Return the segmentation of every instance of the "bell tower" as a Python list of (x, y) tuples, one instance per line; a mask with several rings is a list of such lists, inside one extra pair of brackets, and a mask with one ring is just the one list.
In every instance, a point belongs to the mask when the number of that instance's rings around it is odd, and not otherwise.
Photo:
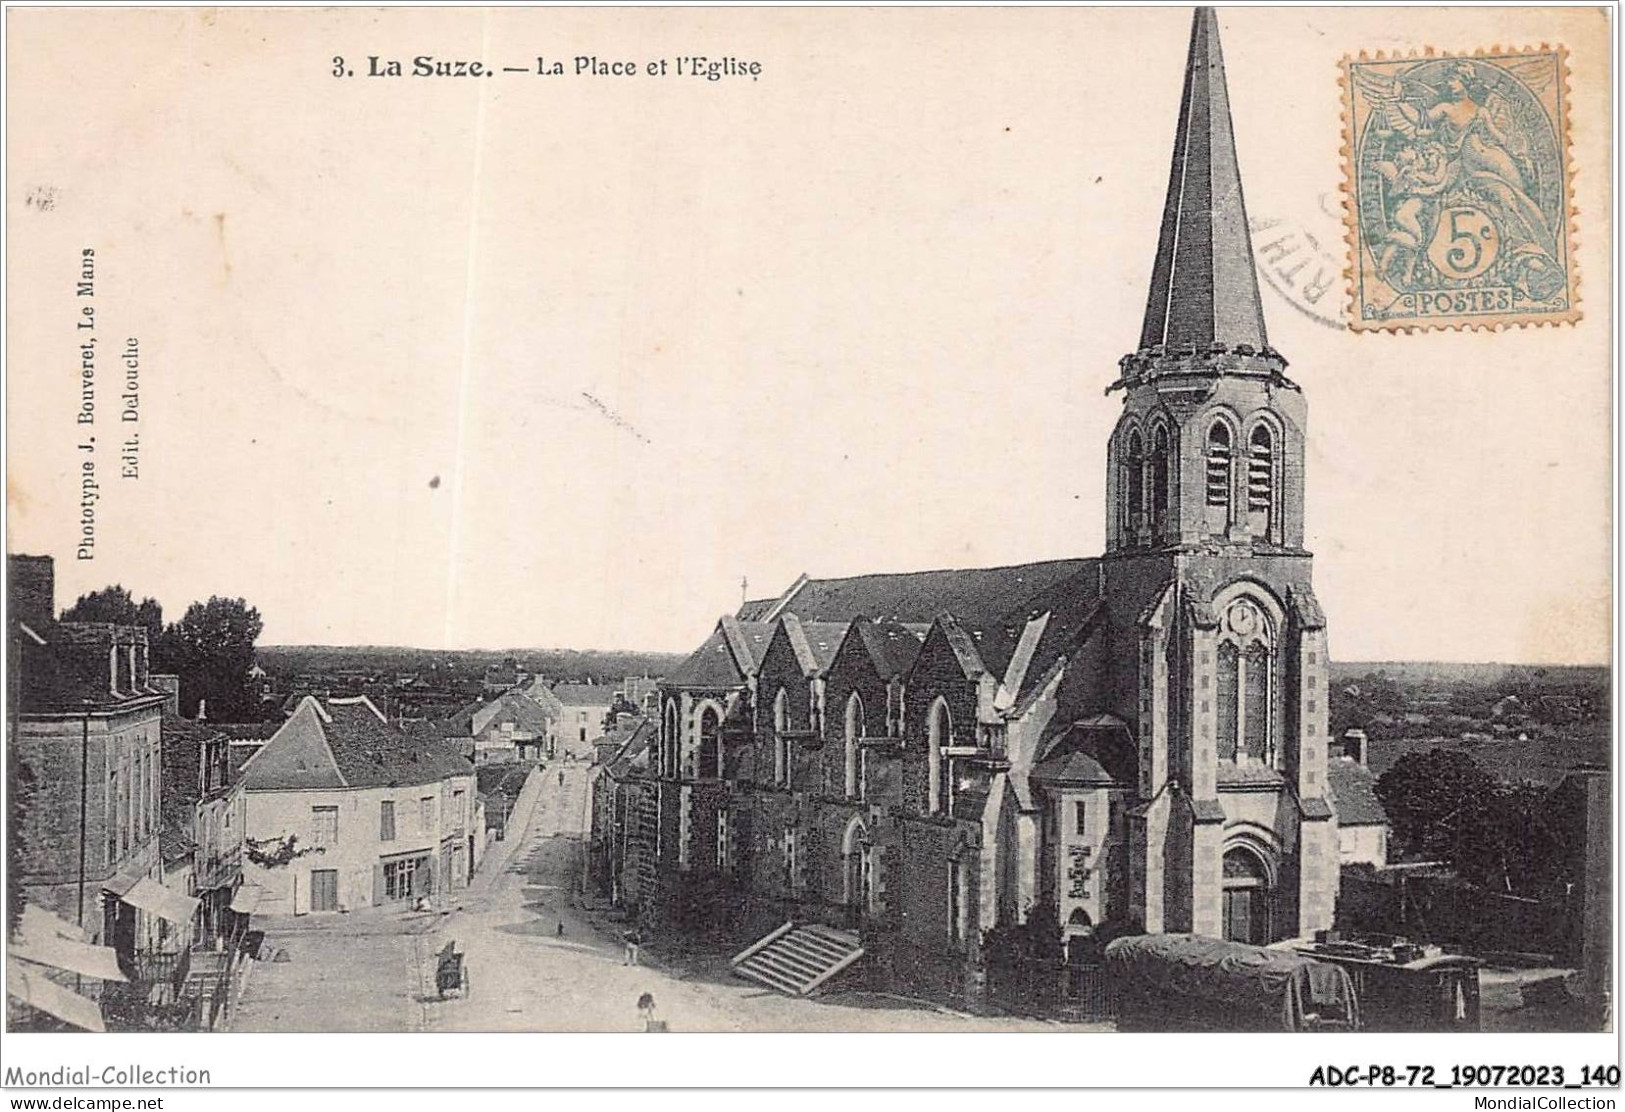
[(1286, 360), (1268, 344), (1235, 147), (1217, 21), (1211, 9), (1199, 9), (1193, 23), (1166, 201), (1139, 346), (1120, 361), (1120, 376), (1109, 390), (1125, 390), (1124, 410), (1108, 445), (1107, 552), (1179, 549), (1302, 550), (1303, 443), (1306, 412), (1299, 389), (1285, 377)]
[(1184, 931), (1258, 944), (1331, 926), (1338, 882), (1336, 822), (1326, 794), (1326, 625), (1311, 587), (1311, 556), (1303, 547), (1306, 404), (1267, 335), (1243, 197), (1216, 15), (1204, 7), (1194, 15), (1165, 205), (1138, 347), (1123, 358), (1110, 392), (1123, 390), (1123, 409), (1108, 446), (1106, 552), (1101, 564), (1104, 594), (1117, 612), (1114, 656), (1126, 664), (1112, 691), (1119, 714), (1136, 725), (1139, 805), (1129, 813), (1130, 917), (1147, 932)]

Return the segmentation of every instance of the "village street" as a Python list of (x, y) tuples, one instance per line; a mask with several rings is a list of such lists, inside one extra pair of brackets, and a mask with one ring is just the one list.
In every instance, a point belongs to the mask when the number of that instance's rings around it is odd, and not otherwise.
[[(641, 1031), (637, 1000), (646, 991), (655, 997), (658, 1014), (673, 1031), (1080, 1030), (1084, 1027), (1019, 1019), (970, 1017), (896, 999), (844, 994), (809, 1000), (790, 999), (716, 969), (685, 976), (648, 964), (626, 967), (618, 929), (583, 910), (574, 896), (581, 870), (587, 767), (567, 764), (562, 787), (550, 767), (528, 826), (510, 845), (496, 842), (474, 883), (446, 913), (371, 908), (345, 915), (268, 920), (266, 945), (286, 952), (287, 961), (254, 962), (231, 1028), (237, 1031)], [(441, 1001), (434, 987), (435, 955), (450, 940), (466, 953), (472, 992)]]

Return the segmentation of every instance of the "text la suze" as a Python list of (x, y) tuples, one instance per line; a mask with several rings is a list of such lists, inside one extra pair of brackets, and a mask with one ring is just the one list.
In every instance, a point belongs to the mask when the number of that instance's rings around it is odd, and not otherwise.
[(366, 76), (373, 77), (479, 77), (488, 75), (493, 71), (481, 61), (451, 60), (437, 58), (431, 55), (420, 55), (411, 59), (410, 68), (405, 68), (400, 60), (383, 58), (379, 56), (368, 56)]

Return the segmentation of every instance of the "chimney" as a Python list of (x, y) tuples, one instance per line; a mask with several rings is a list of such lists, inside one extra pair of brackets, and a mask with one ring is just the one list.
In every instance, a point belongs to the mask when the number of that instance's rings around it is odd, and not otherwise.
[(10, 616), (13, 621), (24, 622), (41, 634), (54, 620), (54, 562), (51, 556), (8, 555), (8, 599)]
[(1344, 755), (1350, 757), (1363, 767), (1367, 765), (1367, 751), (1368, 739), (1365, 731), (1357, 728), (1351, 728), (1344, 734)]
[(149, 686), (164, 693), (166, 697), (164, 707), (164, 714), (169, 716), (180, 717), (180, 679), (178, 675), (168, 674), (150, 674), (148, 678)]

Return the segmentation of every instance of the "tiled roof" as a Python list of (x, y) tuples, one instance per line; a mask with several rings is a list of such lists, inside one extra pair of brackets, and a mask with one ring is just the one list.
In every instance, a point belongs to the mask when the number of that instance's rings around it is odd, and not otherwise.
[(1339, 824), (1344, 826), (1387, 825), (1389, 820), (1375, 792), (1375, 779), (1369, 768), (1348, 757), (1334, 757), (1328, 763), (1328, 780), (1333, 807)]
[(860, 615), (883, 621), (930, 624), (943, 612), (953, 613), (966, 627), (977, 628), (996, 623), (1031, 598), (1079, 572), (1094, 567), (1093, 559), (1069, 559), (993, 568), (941, 570), (870, 575), (841, 579), (809, 579), (791, 595), (782, 612), (795, 615), (804, 622), (848, 622)]
[(245, 789), (254, 791), (423, 784), (473, 771), (471, 763), (431, 738), (416, 736), (386, 722), (365, 698), (317, 700), (313, 697), (306, 699), (273, 738), (242, 767)]

